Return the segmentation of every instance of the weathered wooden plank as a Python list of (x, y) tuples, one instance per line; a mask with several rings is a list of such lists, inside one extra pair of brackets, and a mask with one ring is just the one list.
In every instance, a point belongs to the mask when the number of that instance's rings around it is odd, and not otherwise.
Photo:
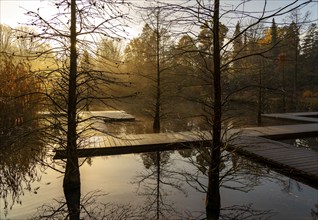
[(110, 147), (115, 147), (116, 145), (114, 140), (112, 136), (108, 135), (107, 136), (108, 142)]
[(100, 144), (100, 136), (94, 136), (93, 139), (93, 147), (97, 148), (95, 147), (101, 147)]
[(273, 157), (275, 160), (280, 161), (296, 161), (294, 162), (300, 161), (305, 162), (316, 161), (318, 164), (317, 157), (316, 155), (311, 156), (307, 156), (297, 157), (293, 155), (288, 155), (288, 157), (285, 156), (283, 157), (279, 155), (280, 156)]
[[(291, 145), (285, 144), (267, 139), (254, 137), (246, 137), (242, 136), (237, 140), (233, 142), (237, 144), (231, 147), (239, 152), (259, 158), (258, 160), (268, 164), (273, 165), (277, 168), (282, 168), (292, 173), (308, 179), (317, 183), (318, 179), (318, 153), (310, 149), (302, 148), (298, 148)], [(276, 142), (276, 146), (281, 146), (279, 147), (273, 147)]]
[(318, 128), (318, 123), (309, 123), (305, 124), (300, 124), (288, 125), (274, 126), (260, 127), (246, 128), (242, 130), (242, 134), (247, 135), (264, 137), (276, 139), (284, 139), (300, 137), (305, 136), (311, 136), (317, 134)]
[(295, 121), (311, 123), (316, 123), (318, 122), (318, 118), (313, 117), (318, 115), (318, 113), (316, 112), (300, 112), (298, 113), (284, 113), (266, 114), (262, 114), (262, 117), (268, 118), (281, 119)]
[(126, 136), (128, 135), (124, 135), (120, 137), (119, 138), (121, 142), (121, 145), (124, 146), (130, 146), (134, 145), (130, 142), (133, 142)]
[(127, 135), (127, 137), (130, 141), (133, 146), (137, 146), (142, 144), (138, 141), (141, 139), (137, 136), (132, 134), (128, 134), (130, 135)]
[[(261, 127), (244, 129), (237, 138), (229, 140), (231, 145), (230, 149), (249, 155), (257, 157), (262, 161), (278, 167), (283, 167), (294, 171), (292, 173), (303, 173), (301, 174), (317, 181), (318, 179), (318, 153), (309, 149), (302, 148), (298, 148), (288, 144), (282, 143), (264, 138), (262, 136), (280, 137), (285, 136), (290, 136), (317, 133), (318, 129), (318, 123), (307, 124), (279, 126)], [(90, 149), (79, 149), (79, 155), (83, 157), (88, 156), (97, 156), (132, 153), (149, 152), (164, 150), (182, 149), (186, 149), (190, 147), (194, 144), (207, 143), (212, 140), (210, 131), (185, 131), (185, 132), (150, 134), (131, 134), (116, 138), (109, 135), (92, 137), (88, 139), (89, 145), (95, 145)], [(56, 152), (55, 159), (65, 157), (65, 152), (62, 150)], [(240, 131), (236, 130), (227, 133), (231, 138), (233, 133), (237, 133)], [(82, 145), (88, 145), (86, 143)]]
[(92, 118), (105, 121), (106, 122), (111, 122), (130, 121), (134, 121), (135, 119), (132, 115), (127, 113), (124, 111), (86, 111), (88, 112), (84, 112), (83, 116), (86, 118)]
[[(188, 149), (192, 147), (192, 145), (169, 144), (158, 144), (156, 145), (141, 145), (133, 147), (130, 146), (118, 147), (94, 148), (80, 149), (79, 148), (78, 153), (79, 157), (85, 157), (102, 156), (119, 155), (123, 154), (140, 153), (149, 152), (164, 151), (173, 150), (184, 149)], [(62, 159), (66, 157), (66, 151), (64, 150), (56, 150), (56, 155), (55, 153), (54, 159)]]
[(108, 147), (109, 145), (108, 138), (105, 136), (104, 135), (103, 141), (103, 145), (104, 147)]
[(126, 146), (122, 144), (121, 140), (117, 137), (112, 137), (115, 143), (114, 147), (115, 145), (117, 147), (122, 146)]
[(278, 149), (264, 150), (260, 150), (253, 148), (242, 148), (244, 149), (254, 153), (259, 154), (268, 155), (268, 156), (272, 155), (275, 157), (281, 157), (283, 158), (287, 156), (305, 157), (313, 155), (313, 153), (307, 152), (294, 151), (291, 149)]
[(279, 162), (288, 164), (292, 165), (291, 164), (294, 166), (300, 166), (304, 165), (315, 166), (318, 170), (318, 160), (314, 159), (310, 160), (301, 159), (303, 160), (289, 160), (285, 159), (287, 160), (280, 160)]

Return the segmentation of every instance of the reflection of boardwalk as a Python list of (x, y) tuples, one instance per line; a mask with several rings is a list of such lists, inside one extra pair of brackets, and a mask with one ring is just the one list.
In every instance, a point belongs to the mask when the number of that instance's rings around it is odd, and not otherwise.
[[(318, 152), (309, 149), (299, 148), (286, 144), (264, 138), (264, 137), (279, 138), (294, 138), (297, 136), (308, 136), (318, 132), (318, 123), (312, 123), (310, 124), (305, 124), (248, 128), (240, 131), (236, 130), (227, 132), (230, 137), (229, 133), (237, 133), (237, 137), (230, 140), (232, 150), (254, 157), (258, 160), (285, 170), (292, 174), (297, 175), (310, 180), (318, 181)], [(84, 145), (89, 147), (85, 149), (79, 149), (79, 156), (84, 157), (135, 153), (148, 152), (188, 148), (201, 143), (208, 143), (211, 139), (211, 134), (206, 131), (204, 132), (182, 132), (170, 133), (126, 135), (122, 137), (104, 136), (95, 136), (88, 139)], [(61, 150), (56, 151), (55, 159), (60, 159), (65, 157), (65, 151)]]

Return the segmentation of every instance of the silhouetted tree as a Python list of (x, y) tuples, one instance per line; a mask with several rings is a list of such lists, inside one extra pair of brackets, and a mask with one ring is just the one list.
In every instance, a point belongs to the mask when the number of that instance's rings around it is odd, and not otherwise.
[[(247, 52), (247, 54), (236, 59), (228, 59), (228, 48), (239, 38), (254, 27), (263, 22), (271, 18), (285, 14), (303, 5), (310, 3), (310, 0), (297, 5), (293, 2), (274, 10), (267, 11), (266, 5), (267, 1), (264, 1), (263, 10), (256, 16), (252, 16), (256, 19), (242, 28), (239, 33), (232, 38), (227, 39), (227, 41), (223, 41), (222, 27), (219, 20), (224, 16), (229, 13), (226, 9), (224, 14), (221, 9), (226, 6), (220, 5), (220, 0), (208, 1), (199, 0), (192, 3), (186, 4), (179, 6), (179, 11), (186, 15), (179, 22), (189, 22), (191, 29), (188, 29), (189, 32), (206, 42), (201, 53), (203, 58), (207, 58), (203, 65), (205, 67), (209, 67), (210, 77), (207, 82), (211, 88), (205, 99), (206, 101), (202, 103), (206, 113), (205, 117), (212, 131), (212, 140), (209, 147), (209, 157), (207, 157), (208, 169), (208, 180), (206, 202), (206, 207), (207, 219), (218, 219), (220, 214), (220, 193), (219, 189), (220, 183), (220, 175), (221, 153), (226, 142), (222, 130), (226, 133), (226, 124), (223, 117), (226, 102), (233, 93), (226, 94), (222, 88), (224, 79), (228, 70), (235, 61), (242, 60), (252, 56), (263, 56), (270, 49), (257, 50), (253, 52)], [(240, 3), (235, 7), (236, 9), (243, 8), (244, 13), (234, 10), (236, 14), (239, 13), (242, 19), (246, 19), (250, 12), (245, 10), (246, 1)], [(205, 32), (194, 32), (192, 26), (194, 20), (198, 27), (205, 27)], [(178, 5), (170, 4), (171, 8), (178, 8)], [(211, 25), (208, 24), (212, 21)]]
[[(171, 53), (172, 45), (170, 30), (173, 22), (170, 19), (170, 9), (166, 7), (159, 1), (153, 3), (149, 3), (142, 6), (137, 7), (141, 12), (142, 20), (146, 23), (140, 36), (132, 40), (126, 49), (126, 59), (130, 67), (135, 67), (135, 73), (144, 78), (146, 83), (148, 84), (148, 89), (145, 91), (149, 101), (146, 102), (148, 112), (151, 114), (153, 132), (158, 133), (162, 131), (162, 120), (170, 113), (170, 109), (167, 107), (172, 96), (173, 91), (173, 87), (171, 84), (171, 79), (173, 64)], [(136, 59), (136, 54), (138, 58)]]
[[(94, 40), (103, 36), (118, 38), (125, 33), (119, 21), (123, 18), (123, 13), (117, 9), (123, 2), (93, 1), (83, 1), (79, 2), (75, 0), (68, 1), (64, 0), (62, 1), (56, 1), (53, 3), (58, 12), (52, 19), (41, 16), (40, 11), (34, 12), (30, 11), (26, 13), (33, 18), (31, 24), (41, 28), (42, 32), (38, 33), (29, 32), (22, 30), (21, 33), (27, 34), (22, 39), (30, 39), (34, 42), (54, 42), (54, 47), (49, 50), (33, 56), (42, 57), (48, 54), (53, 54), (58, 58), (55, 69), (46, 69), (37, 72), (39, 78), (41, 78), (44, 82), (51, 78), (50, 85), (57, 86), (53, 88), (47, 88), (44, 94), (51, 103), (53, 107), (50, 115), (54, 116), (54, 123), (60, 133), (58, 136), (51, 134), (52, 141), (65, 148), (67, 157), (65, 172), (63, 183), (64, 192), (67, 203), (70, 219), (80, 219), (80, 174), (77, 150), (81, 142), (81, 138), (90, 127), (90, 123), (79, 127), (79, 125), (87, 122), (87, 118), (81, 118), (80, 114), (84, 106), (92, 100), (97, 100), (104, 102), (112, 97), (100, 93), (96, 96), (86, 94), (89, 89), (99, 90), (103, 84), (109, 84), (115, 82), (113, 78), (108, 76), (107, 72), (95, 70), (89, 66), (88, 56), (88, 52), (83, 52), (84, 56), (82, 68), (80, 69), (78, 57), (81, 51), (95, 50), (94, 45)], [(59, 19), (55, 18), (64, 16), (67, 20)], [(118, 25), (113, 26), (112, 22), (116, 22)], [(94, 19), (99, 19), (96, 24)]]

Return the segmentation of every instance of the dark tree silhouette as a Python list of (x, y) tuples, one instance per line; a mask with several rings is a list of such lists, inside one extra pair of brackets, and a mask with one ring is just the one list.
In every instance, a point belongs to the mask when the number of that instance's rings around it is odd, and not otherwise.
[[(55, 55), (56, 60), (53, 68), (48, 67), (35, 73), (38, 78), (42, 80), (42, 85), (45, 89), (41, 94), (46, 97), (48, 114), (51, 118), (45, 117), (45, 123), (46, 134), (50, 136), (51, 144), (65, 148), (67, 157), (64, 174), (63, 186), (70, 219), (80, 219), (80, 201), (81, 189), (78, 156), (77, 150), (92, 126), (92, 122), (88, 117), (83, 117), (81, 113), (92, 100), (97, 100), (103, 103), (107, 100), (111, 99), (111, 95), (105, 95), (105, 90), (96, 95), (98, 90), (104, 88), (106, 84), (117, 83), (111, 73), (102, 70), (90, 69), (80, 67), (78, 57), (81, 51), (85, 51), (87, 57), (88, 52), (93, 54), (96, 52), (95, 45), (95, 39), (99, 39), (103, 36), (114, 38), (119, 38), (125, 34), (121, 21), (124, 17), (122, 12), (118, 10), (118, 6), (124, 4), (120, 1), (115, 1), (111, 2), (105, 1), (88, 1), (65, 0), (61, 1), (54, 1), (53, 5), (58, 11), (56, 15), (51, 19), (43, 17), (40, 10), (36, 12), (30, 11), (26, 13), (32, 17), (31, 25), (41, 28), (41, 32), (37, 33), (25, 30), (20, 30), (20, 35), (24, 39), (31, 39), (33, 42), (50, 43), (52, 47), (47, 50), (28, 55), (28, 57), (39, 58), (48, 56), (51, 54)], [(88, 94), (88, 91), (94, 91), (94, 97), (92, 92)], [(93, 19), (99, 19), (97, 23)]]
[[(238, 39), (250, 30), (260, 24), (274, 17), (283, 15), (311, 2), (312, 1), (305, 1), (300, 4), (296, 4), (298, 1), (290, 2), (274, 10), (267, 10), (267, 1), (264, 0), (263, 7), (256, 16), (246, 10), (244, 6), (249, 3), (244, 1), (235, 6), (234, 14), (242, 20), (253, 16), (254, 20), (242, 28), (239, 33), (223, 42), (220, 35), (221, 31), (220, 20), (223, 16), (229, 17), (229, 11), (225, 9), (227, 7), (221, 4), (219, 0), (210, 1), (198, 0), (184, 5), (170, 4), (171, 9), (178, 9), (178, 13), (182, 12), (183, 16), (179, 20), (180, 24), (188, 23), (191, 29), (186, 30), (195, 36), (200, 36), (197, 32), (193, 31), (193, 20), (200, 26), (205, 25), (210, 33), (208, 33), (204, 36), (213, 36), (208, 45), (210, 45), (201, 56), (203, 58), (210, 58), (210, 60), (206, 60), (203, 64), (207, 66), (212, 66), (205, 72), (210, 74), (212, 88), (202, 103), (205, 109), (207, 121), (212, 131), (212, 140), (209, 149), (209, 156), (206, 161), (209, 165), (208, 170), (208, 180), (206, 202), (207, 219), (218, 219), (220, 214), (220, 193), (219, 189), (220, 183), (220, 171), (221, 155), (223, 147), (227, 141), (224, 134), (228, 128), (222, 126), (227, 124), (222, 116), (224, 115), (225, 105), (234, 92), (226, 94), (224, 88), (222, 88), (227, 72), (233, 63), (239, 60), (243, 60), (249, 57), (256, 56), (262, 57), (273, 48), (265, 48), (265, 49), (247, 53), (242, 56), (238, 56), (232, 59), (228, 59), (228, 48)], [(210, 21), (213, 25), (207, 25)]]

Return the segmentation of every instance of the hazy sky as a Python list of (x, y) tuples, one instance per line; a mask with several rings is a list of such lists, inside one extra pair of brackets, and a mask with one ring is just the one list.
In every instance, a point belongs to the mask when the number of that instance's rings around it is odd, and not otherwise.
[[(12, 27), (16, 27), (19, 26), (19, 23), (28, 23), (28, 17), (24, 13), (28, 10), (36, 11), (39, 7), (40, 11), (40, 14), (45, 15), (49, 15), (57, 11), (49, 7), (48, 0), (0, 0), (0, 23), (6, 24)], [(309, 6), (304, 8), (302, 11), (311, 11), (311, 20), (316, 20), (317, 23), (318, 15), (318, 0), (313, 0), (314, 2)], [(293, 2), (290, 0), (268, 0), (268, 9), (274, 8), (285, 5), (289, 2)], [(249, 10), (261, 10), (263, 5), (264, 0), (252, 0), (249, 4)], [(221, 0), (221, 3), (228, 5), (237, 4), (238, 2), (242, 2), (242, 0)], [(137, 2), (143, 2), (143, 0), (131, 0)], [(305, 0), (299, 0), (298, 3), (299, 4)], [(182, 0), (178, 0), (178, 2), (183, 2)]]
[(48, 13), (49, 11), (47, 7), (47, 2), (38, 0), (0, 0), (0, 22), (8, 25), (12, 27), (14, 27), (19, 26), (18, 22), (22, 23), (26, 23), (29, 18), (25, 15), (26, 9), (36, 10), (38, 8), (42, 8), (40, 9), (44, 11), (42, 12)]

